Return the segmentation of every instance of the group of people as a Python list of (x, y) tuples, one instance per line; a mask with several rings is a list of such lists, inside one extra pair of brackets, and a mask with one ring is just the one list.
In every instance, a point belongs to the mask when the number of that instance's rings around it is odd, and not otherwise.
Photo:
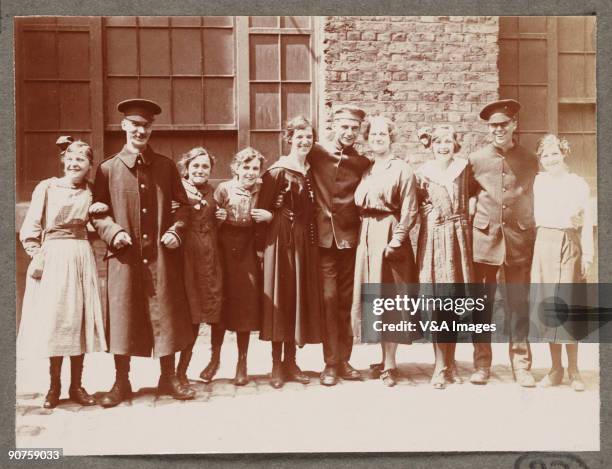
[[(291, 151), (265, 168), (266, 158), (253, 147), (238, 151), (231, 164), (232, 179), (213, 188), (209, 182), (216, 160), (203, 146), (183, 154), (176, 167), (172, 160), (155, 152), (148, 143), (159, 104), (141, 98), (118, 103), (127, 142), (121, 151), (100, 163), (92, 186), (86, 180), (92, 164), (92, 148), (67, 136), (58, 139), (65, 175), (38, 183), (19, 235), (30, 261), (18, 341), (18, 355), (49, 357), (50, 387), (43, 406), (53, 408), (60, 402), (62, 357), (71, 356), (70, 398), (82, 405), (114, 406), (131, 396), (130, 356), (152, 356), (161, 359), (158, 392), (183, 401), (195, 397), (187, 373), (198, 331), (203, 323), (211, 326), (211, 356), (199, 379), (210, 383), (218, 370), (225, 331), (236, 331), (238, 352), (234, 385), (248, 384), (247, 359), (251, 333), (258, 330), (260, 339), (271, 342), (272, 362), (270, 385), (280, 389), (286, 380), (307, 384), (310, 379), (296, 363), (296, 346), (322, 343), (324, 364), (320, 383), (332, 387), (340, 379), (361, 380), (363, 375), (349, 363), (355, 334), (365, 342), (381, 342), (382, 359), (371, 368), (387, 387), (397, 384), (397, 343), (411, 343), (419, 335), (386, 333), (360, 327), (363, 284), (455, 284), (484, 283), (494, 291), (502, 269), (505, 283), (577, 283), (585, 277), (594, 256), (588, 184), (564, 165), (570, 149), (566, 141), (550, 134), (538, 143), (537, 156), (514, 142), (519, 102), (500, 100), (483, 107), (480, 116), (488, 125), (491, 143), (465, 158), (457, 157), (460, 147), (456, 131), (448, 125), (419, 129), (419, 139), (433, 156), (415, 171), (392, 151), (397, 129), (389, 118), (367, 115), (355, 105), (342, 105), (334, 110), (331, 140), (317, 144), (314, 126), (301, 115), (287, 122), (285, 137)], [(526, 294), (507, 298), (510, 333), (510, 356), (515, 379), (521, 386), (534, 387), (528, 338), (529, 306)], [(116, 375), (112, 389), (95, 400), (80, 383), (85, 352), (108, 351), (114, 355)], [(566, 342), (569, 380), (575, 390), (585, 389), (577, 367), (577, 337), (554, 332), (551, 341), (552, 368), (539, 385), (552, 386), (562, 383), (561, 343)], [(461, 381), (455, 362), (456, 335), (433, 336), (435, 366), (431, 382), (437, 390)], [(89, 221), (107, 246), (106, 316), (101, 308), (95, 259), (87, 237)], [(491, 337), (485, 333), (474, 339), (474, 384), (487, 384), (491, 367)], [(370, 153), (361, 154), (355, 144), (362, 131)], [(487, 308), (473, 320), (490, 324), (492, 308)], [(415, 252), (409, 232), (419, 222), (420, 226)]]

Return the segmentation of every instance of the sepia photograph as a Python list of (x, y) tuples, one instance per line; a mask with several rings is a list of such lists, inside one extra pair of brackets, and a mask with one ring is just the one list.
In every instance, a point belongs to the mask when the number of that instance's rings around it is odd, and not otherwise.
[[(597, 16), (18, 16), (13, 21), (15, 105), (15, 320), (16, 354), (15, 448), (60, 448), (65, 456), (258, 453), (588, 452), (600, 451), (600, 346), (590, 335), (583, 289), (598, 282)], [(543, 286), (562, 287), (576, 307), (554, 304), (550, 316), (541, 314), (541, 304), (549, 299)], [(448, 300), (449, 308), (427, 308), (427, 299)]]

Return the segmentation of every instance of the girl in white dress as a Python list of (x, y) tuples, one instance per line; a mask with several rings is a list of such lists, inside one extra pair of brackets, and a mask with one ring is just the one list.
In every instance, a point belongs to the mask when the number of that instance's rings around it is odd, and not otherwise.
[(30, 206), (20, 231), (20, 239), (26, 252), (32, 259), (28, 269), (21, 321), (17, 341), (17, 352), (20, 357), (48, 357), (50, 361), (50, 387), (44, 403), (44, 408), (54, 408), (58, 404), (61, 391), (61, 368), (64, 355), (71, 357), (71, 383), (69, 391), (69, 398), (82, 405), (95, 405), (95, 400), (82, 387), (81, 378), (85, 353), (107, 350), (106, 345), (95, 258), (87, 236), (88, 213), (92, 200), (92, 195), (86, 179), (92, 160), (92, 149), (84, 142), (63, 138), (66, 147), (61, 156), (64, 167), (64, 176), (60, 178), (55, 177), (41, 181), (34, 190)]
[[(593, 223), (590, 205), (589, 186), (583, 178), (569, 171), (564, 160), (571, 153), (568, 142), (553, 135), (547, 135), (538, 142), (537, 154), (544, 171), (536, 176), (534, 184), (534, 213), (537, 230), (531, 273), (531, 281), (539, 290), (544, 291), (546, 286), (537, 287), (537, 284), (574, 284), (583, 282), (592, 263), (594, 254)], [(563, 381), (564, 370), (562, 364), (562, 348), (564, 342), (568, 361), (568, 375), (571, 387), (578, 392), (585, 389), (577, 367), (578, 342), (584, 335), (586, 322), (579, 318), (571, 317), (563, 321), (541, 320), (538, 332), (539, 338), (549, 341), (552, 363), (551, 370), (539, 383), (542, 388), (559, 385)], [(532, 302), (537, 307), (541, 302)], [(538, 319), (538, 314), (533, 314), (534, 319)], [(579, 289), (574, 287), (572, 294)]]

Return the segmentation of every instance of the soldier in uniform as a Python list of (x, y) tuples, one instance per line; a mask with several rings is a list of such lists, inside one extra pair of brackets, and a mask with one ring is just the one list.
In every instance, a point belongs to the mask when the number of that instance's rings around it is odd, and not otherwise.
[(322, 145), (315, 144), (308, 157), (312, 172), (316, 199), (316, 217), (324, 308), (323, 345), (325, 368), (320, 377), (322, 385), (332, 386), (337, 383), (338, 377), (351, 380), (361, 380), (361, 374), (349, 364), (353, 341), (351, 314), (356, 248), (358, 241), (360, 222), (359, 212), (354, 202), (354, 193), (363, 173), (369, 166), (369, 160), (354, 148), (354, 144), (359, 134), (361, 123), (365, 116), (365, 112), (356, 106), (345, 105), (335, 109), (333, 117), (333, 140)]
[[(527, 339), (529, 329), (528, 286), (535, 234), (535, 226), (533, 208), (533, 183), (538, 170), (537, 157), (532, 153), (514, 142), (513, 135), (517, 127), (517, 114), (521, 106), (516, 100), (502, 100), (488, 104), (482, 110), (479, 117), (487, 122), (491, 143), (468, 156), (471, 181), (471, 193), (475, 195), (476, 205), (473, 221), (473, 250), (476, 281), (490, 285), (489, 306), (481, 312), (475, 312), (474, 321), (480, 323), (490, 323), (497, 276), (502, 266), (508, 289), (506, 301), (510, 358), (516, 382), (525, 387), (532, 387), (536, 384), (530, 372), (531, 362), (531, 353)], [(475, 384), (486, 384), (489, 379), (492, 355), (490, 333), (474, 334), (474, 372), (469, 380)]]
[[(126, 135), (126, 144), (120, 152), (102, 162), (97, 171), (94, 184), (94, 201), (106, 204), (109, 211), (94, 217), (94, 225), (100, 237), (108, 245), (107, 264), (107, 336), (109, 340), (109, 352), (114, 354), (116, 380), (111, 390), (102, 397), (100, 404), (105, 407), (112, 407), (130, 397), (132, 391), (129, 379), (130, 356), (151, 356), (160, 358), (161, 375), (157, 392), (182, 400), (194, 398), (194, 390), (180, 383), (175, 373), (174, 353), (182, 350), (194, 340), (182, 276), (181, 258), (178, 249), (188, 215), (189, 203), (178, 172), (172, 160), (155, 152), (148, 144), (152, 131), (153, 117), (161, 112), (159, 105), (152, 101), (141, 99), (129, 99), (118, 104), (118, 110), (124, 114), (121, 126)], [(180, 206), (174, 215), (171, 211), (172, 201), (177, 201)]]

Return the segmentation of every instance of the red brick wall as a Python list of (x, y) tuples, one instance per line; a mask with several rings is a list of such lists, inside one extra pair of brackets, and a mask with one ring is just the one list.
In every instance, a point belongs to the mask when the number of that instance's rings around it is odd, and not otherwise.
[(465, 155), (481, 144), (486, 132), (485, 126), (479, 121), (478, 112), (484, 104), (498, 98), (498, 17), (362, 17), (326, 17), (323, 23), (323, 73), (321, 87), (321, 111), (320, 120), (324, 129), (329, 127), (330, 108), (339, 103), (353, 103), (361, 106), (369, 113), (377, 113), (393, 118), (398, 126), (399, 138), (394, 145), (394, 151), (416, 165), (431, 154), (418, 143), (416, 130), (425, 124), (450, 123), (459, 131), (463, 146), (461, 154)]

